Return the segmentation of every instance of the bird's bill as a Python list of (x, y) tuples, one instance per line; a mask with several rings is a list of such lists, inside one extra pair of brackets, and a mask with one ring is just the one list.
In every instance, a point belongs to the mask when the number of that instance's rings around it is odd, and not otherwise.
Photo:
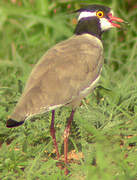
[(109, 20), (109, 21), (112, 25), (113, 26), (118, 28), (122, 27), (120, 25), (113, 22), (113, 21), (123, 23), (125, 21), (120, 18), (113, 16), (112, 13), (110, 13), (108, 14)]

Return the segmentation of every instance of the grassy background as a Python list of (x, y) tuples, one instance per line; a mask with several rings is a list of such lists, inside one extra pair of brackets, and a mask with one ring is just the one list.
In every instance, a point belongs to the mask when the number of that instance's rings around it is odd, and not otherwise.
[[(105, 59), (101, 80), (96, 90), (83, 101), (83, 105), (78, 108), (72, 125), (71, 134), (69, 141), (69, 157), (71, 160), (69, 167), (70, 172), (69, 177), (65, 177), (63, 171), (56, 166), (55, 154), (50, 136), (49, 129), (51, 117), (51, 112), (27, 122), (23, 126), (16, 128), (8, 129), (4, 126), (8, 115), (12, 112), (15, 105), (22, 92), (26, 80), (33, 66), (48, 48), (52, 47), (56, 43), (69, 37), (73, 34), (73, 30), (75, 26), (75, 15), (68, 13), (80, 7), (83, 2), (91, 3), (90, 1), (41, 0), (37, 1), (33, 0), (1, 0), (0, 3), (0, 179), (5, 180), (23, 179), (30, 180), (64, 179), (121, 180), (137, 180), (137, 82), (137, 39), (136, 35), (137, 25), (136, 21), (137, 17), (137, 4), (135, 0), (115, 1), (110, 0), (100, 1), (94, 0), (92, 3), (99, 3), (111, 6), (116, 14), (130, 23), (124, 30), (120, 30), (114, 29), (109, 32), (106, 32), (103, 36)], [(71, 109), (65, 108), (61, 108), (56, 111), (56, 134), (61, 154), (63, 155), (63, 140), (62, 135), (66, 124), (65, 120), (69, 115)]]

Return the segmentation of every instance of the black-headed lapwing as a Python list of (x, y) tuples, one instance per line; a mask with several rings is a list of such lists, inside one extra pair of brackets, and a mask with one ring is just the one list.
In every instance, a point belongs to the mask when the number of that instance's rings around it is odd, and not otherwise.
[[(71, 123), (77, 106), (79, 106), (82, 99), (93, 90), (99, 80), (103, 63), (103, 46), (101, 40), (101, 36), (103, 32), (111, 28), (116, 27), (120, 28), (120, 25), (113, 22), (118, 22), (122, 23), (124, 21), (121, 19), (113, 16), (113, 14), (110, 8), (102, 5), (90, 5), (75, 11), (79, 13), (77, 25), (74, 32), (74, 35), (70, 38), (57, 44), (47, 51), (33, 69), (27, 82), (24, 91), (17, 104), (13, 112), (10, 117), (7, 121), (7, 128), (15, 127), (23, 124), (26, 119), (30, 119), (32, 116), (49, 111), (52, 111), (52, 118), (51, 122), (50, 131), (56, 151), (57, 159), (59, 159), (59, 153), (55, 135), (54, 122), (55, 109), (64, 106), (72, 106), (72, 111), (68, 120), (68, 123), (64, 132), (64, 150), (65, 162), (67, 165), (68, 138), (70, 130)], [(67, 168), (65, 173), (67, 174)]]

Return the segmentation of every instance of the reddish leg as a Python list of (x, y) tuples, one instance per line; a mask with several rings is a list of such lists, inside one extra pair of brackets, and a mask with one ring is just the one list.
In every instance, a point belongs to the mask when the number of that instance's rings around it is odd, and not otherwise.
[(65, 165), (65, 175), (69, 174), (68, 173), (68, 171), (66, 167), (66, 166), (68, 162), (67, 156), (68, 150), (68, 139), (70, 131), (71, 123), (72, 122), (75, 111), (76, 110), (72, 110), (72, 111), (68, 120), (68, 122), (66, 128), (64, 132), (64, 151)]
[(54, 124), (55, 110), (52, 110), (52, 117), (50, 129), (50, 133), (52, 137), (54, 145), (54, 146), (56, 150), (57, 159), (59, 160), (59, 153), (57, 144), (56, 140), (55, 131)]

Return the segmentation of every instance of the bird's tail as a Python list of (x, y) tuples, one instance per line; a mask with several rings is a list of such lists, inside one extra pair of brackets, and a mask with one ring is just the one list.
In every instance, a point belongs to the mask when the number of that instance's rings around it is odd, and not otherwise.
[(19, 121), (19, 122), (11, 118), (9, 118), (6, 123), (6, 126), (9, 128), (16, 127), (21, 125), (25, 122), (23, 121)]
[(6, 124), (7, 127), (10, 128), (19, 126), (23, 124), (26, 118), (25, 117), (24, 113), (22, 112), (23, 113), (18, 112), (18, 108), (16, 112), (16, 108), (15, 111), (9, 116), (7, 121)]

